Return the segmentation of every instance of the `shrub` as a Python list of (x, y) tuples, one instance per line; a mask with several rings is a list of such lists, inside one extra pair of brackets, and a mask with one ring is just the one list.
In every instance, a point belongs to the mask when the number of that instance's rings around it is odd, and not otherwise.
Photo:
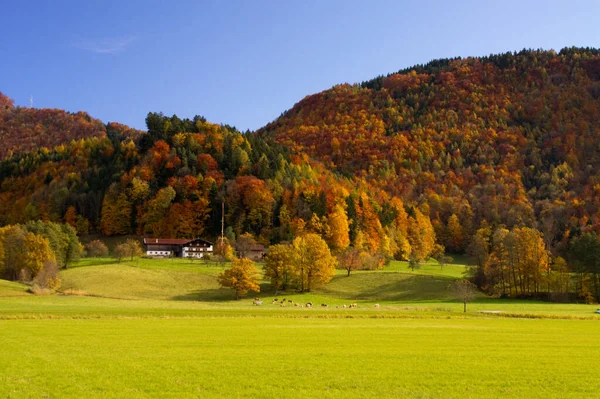
[(102, 241), (98, 240), (94, 240), (85, 245), (85, 248), (89, 257), (103, 257), (107, 256), (109, 252), (107, 247)]
[(38, 284), (33, 284), (29, 291), (35, 295), (41, 296), (45, 296), (53, 294), (54, 292), (52, 289), (40, 287)]
[(60, 289), (61, 283), (62, 282), (56, 262), (50, 261), (45, 262), (43, 267), (36, 277), (33, 279), (34, 286), (37, 286), (42, 289), (48, 289), (56, 291), (56, 290)]
[(117, 258), (117, 261), (120, 263), (123, 258), (127, 256), (128, 251), (127, 247), (128, 246), (124, 243), (117, 245), (114, 249), (113, 253), (115, 258)]

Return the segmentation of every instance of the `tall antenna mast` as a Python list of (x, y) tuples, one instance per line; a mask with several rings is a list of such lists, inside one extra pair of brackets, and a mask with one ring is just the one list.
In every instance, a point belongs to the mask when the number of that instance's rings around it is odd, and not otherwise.
[(34, 96), (30, 95), (29, 104), (30, 102), (30, 108), (33, 108), (33, 97)]
[(224, 242), (224, 201), (222, 201), (222, 221), (221, 238), (221, 242)]

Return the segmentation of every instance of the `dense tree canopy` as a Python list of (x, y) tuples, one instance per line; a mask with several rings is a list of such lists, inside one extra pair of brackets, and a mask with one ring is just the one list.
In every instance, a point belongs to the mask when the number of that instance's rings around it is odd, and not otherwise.
[[(478, 58), (438, 60), (359, 84), (337, 86), (304, 99), (260, 131), (243, 133), (230, 126), (210, 123), (200, 116), (189, 119), (149, 112), (144, 133), (113, 122), (105, 125), (83, 113), (15, 107), (10, 99), (0, 94), (0, 136), (4, 144), (0, 158), (0, 226), (37, 221), (64, 222), (80, 234), (99, 231), (107, 235), (133, 234), (172, 237), (220, 237), (223, 218), (232, 243), (246, 233), (262, 244), (288, 243), (314, 233), (338, 254), (351, 247), (377, 260), (394, 258), (419, 262), (430, 257), (440, 244), (450, 252), (475, 254), (478, 265), (474, 278), (481, 287), (508, 295), (537, 295), (559, 285), (554, 275), (561, 270), (582, 270), (578, 291), (600, 296), (591, 261), (581, 255), (579, 237), (600, 232), (600, 116), (600, 52), (594, 49), (566, 48), (559, 52), (527, 50)], [(517, 243), (526, 239), (537, 248), (533, 254), (523, 253)], [(509, 255), (516, 251), (521, 254), (516, 262)], [(56, 254), (62, 267), (66, 255)]]

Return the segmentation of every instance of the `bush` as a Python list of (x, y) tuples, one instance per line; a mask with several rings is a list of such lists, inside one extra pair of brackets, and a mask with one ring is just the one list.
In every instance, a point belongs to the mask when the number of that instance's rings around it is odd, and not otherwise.
[(60, 289), (61, 283), (61, 278), (59, 274), (59, 270), (56, 262), (50, 261), (45, 262), (43, 267), (36, 277), (33, 279), (34, 286), (37, 286), (42, 289), (48, 289), (56, 291), (56, 290)]
[(130, 257), (131, 262), (136, 256), (141, 256), (144, 254), (139, 242), (133, 239), (129, 239), (124, 243), (122, 243), (116, 246), (113, 252), (119, 263), (122, 259), (126, 257)]
[(104, 257), (108, 255), (109, 251), (107, 247), (102, 241), (98, 240), (94, 240), (85, 245), (85, 249), (87, 250), (87, 255), (90, 257)]
[(38, 284), (33, 284), (29, 291), (35, 295), (41, 296), (45, 296), (53, 294), (54, 292), (52, 289), (40, 287)]

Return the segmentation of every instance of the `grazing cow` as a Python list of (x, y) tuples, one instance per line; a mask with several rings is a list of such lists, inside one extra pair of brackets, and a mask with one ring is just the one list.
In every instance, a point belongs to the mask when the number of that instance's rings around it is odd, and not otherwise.
[(375, 304), (375, 308), (379, 308), (381, 306), (378, 304), (379, 303)]
[(285, 307), (286, 306), (285, 302), (282, 301), (280, 304), (280, 307)]
[(350, 308), (357, 308), (357, 304), (355, 303), (351, 304), (350, 303)]
[(259, 306), (263, 304), (263, 301), (261, 300), (257, 300), (253, 301), (253, 304), (257, 306)]
[(348, 307), (347, 306), (345, 303), (343, 306), (344, 309)]
[(321, 306), (326, 308), (327, 306), (328, 308), (328, 305), (324, 303), (322, 303)]
[(301, 305), (298, 303), (294, 303), (295, 308), (296, 307), (300, 307)]
[(276, 303), (277, 301), (278, 303), (278, 299), (276, 298), (275, 298), (272, 300), (272, 304)]
[(289, 303), (293, 303), (293, 301), (291, 300), (286, 301)]
[(312, 303), (310, 302), (309, 302), (305, 305), (307, 308), (311, 308), (312, 307)]

